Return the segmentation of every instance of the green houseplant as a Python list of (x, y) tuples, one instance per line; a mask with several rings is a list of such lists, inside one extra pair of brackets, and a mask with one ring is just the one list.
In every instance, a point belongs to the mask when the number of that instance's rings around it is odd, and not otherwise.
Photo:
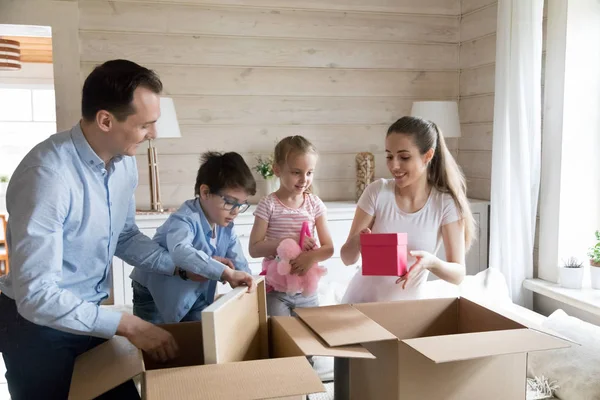
[(571, 257), (565, 261), (563, 261), (563, 265), (559, 268), (559, 283), (562, 287), (574, 289), (579, 289), (582, 287), (583, 279), (584, 266), (582, 262), (578, 261), (576, 257)]
[(2, 195), (3, 196), (6, 191), (8, 185), (9, 177), (8, 175), (0, 175), (0, 195)]
[(255, 158), (257, 163), (254, 168), (256, 172), (262, 176), (265, 182), (267, 195), (275, 191), (279, 188), (279, 180), (277, 176), (275, 176), (273, 168), (274, 159), (273, 155), (266, 157), (260, 155)]
[(595, 289), (600, 289), (600, 231), (596, 230), (595, 233), (595, 244), (589, 248), (588, 254), (590, 265), (591, 287)]

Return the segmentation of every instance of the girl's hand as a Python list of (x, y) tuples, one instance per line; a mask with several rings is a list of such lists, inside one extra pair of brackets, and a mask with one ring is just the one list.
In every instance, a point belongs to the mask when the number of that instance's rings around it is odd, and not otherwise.
[(424, 270), (428, 270), (438, 265), (440, 260), (435, 256), (428, 252), (424, 251), (411, 251), (410, 255), (416, 258), (415, 263), (409, 268), (407, 273), (403, 276), (399, 278), (396, 282), (398, 284), (402, 283), (402, 288), (404, 289)]
[(315, 262), (310, 252), (303, 252), (295, 259), (290, 261), (291, 268), (291, 274), (303, 276), (312, 268)]
[(303, 243), (302, 251), (308, 251), (313, 249), (316, 245), (316, 240), (313, 238), (305, 235)]

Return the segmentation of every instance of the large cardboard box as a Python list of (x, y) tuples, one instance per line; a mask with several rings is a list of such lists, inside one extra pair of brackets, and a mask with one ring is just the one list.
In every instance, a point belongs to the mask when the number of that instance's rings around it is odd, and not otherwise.
[[(324, 386), (304, 356), (269, 359), (269, 340), (266, 310), (264, 280), (259, 278), (257, 291), (251, 294), (246, 293), (246, 288), (238, 288), (223, 296), (203, 312), (203, 321), (161, 325), (173, 334), (181, 350), (178, 358), (165, 364), (155, 362), (122, 337), (116, 337), (77, 357), (70, 390), (69, 400), (92, 399), (136, 376), (141, 376), (142, 398), (149, 400), (166, 400), (209, 399), (213, 400), (304, 399), (307, 394), (325, 392)], [(342, 351), (334, 350), (333, 354), (347, 354)]]
[[(336, 375), (336, 400), (352, 399), (357, 400), (439, 400), (501, 400), (526, 399), (526, 368), (528, 352), (568, 347), (571, 343), (551, 334), (518, 322), (506, 312), (462, 298), (436, 299), (334, 306), (297, 310), (300, 319), (275, 317), (271, 319), (273, 343), (290, 343), (273, 349), (273, 355), (284, 357), (302, 354), (307, 347), (319, 344), (331, 350), (347, 346), (358, 346), (373, 355), (376, 359), (358, 358), (349, 353), (345, 358), (350, 376)], [(301, 341), (305, 343), (304, 348), (298, 348)], [(348, 385), (344, 389), (338, 385)]]

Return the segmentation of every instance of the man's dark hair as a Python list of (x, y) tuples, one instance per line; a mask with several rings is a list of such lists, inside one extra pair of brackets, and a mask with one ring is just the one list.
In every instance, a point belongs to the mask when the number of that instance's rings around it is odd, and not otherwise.
[(256, 182), (252, 174), (250, 169), (240, 154), (233, 152), (222, 153), (216, 152), (207, 152), (202, 155), (202, 162), (197, 174), (195, 189), (195, 195), (199, 197), (200, 191), (200, 186), (204, 184), (209, 187), (211, 193), (218, 193), (224, 189), (243, 189), (247, 194), (252, 196), (256, 194)]
[(120, 59), (108, 61), (96, 67), (85, 80), (82, 92), (82, 117), (89, 121), (93, 121), (100, 110), (105, 110), (115, 115), (118, 121), (123, 121), (136, 112), (132, 104), (134, 93), (137, 87), (144, 87), (158, 94), (162, 91), (162, 83), (155, 72), (130, 61)]

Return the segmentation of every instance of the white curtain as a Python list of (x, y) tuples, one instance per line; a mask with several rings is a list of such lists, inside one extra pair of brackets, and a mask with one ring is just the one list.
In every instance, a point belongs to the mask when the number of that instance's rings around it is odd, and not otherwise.
[(532, 295), (524, 290), (522, 286), (524, 279), (533, 278), (533, 252), (537, 207), (540, 182), (541, 152), (541, 75), (543, 0), (498, 0), (496, 64), (492, 159), (491, 203), (490, 212), (490, 268), (496, 268), (504, 274), (514, 303), (532, 308)]

